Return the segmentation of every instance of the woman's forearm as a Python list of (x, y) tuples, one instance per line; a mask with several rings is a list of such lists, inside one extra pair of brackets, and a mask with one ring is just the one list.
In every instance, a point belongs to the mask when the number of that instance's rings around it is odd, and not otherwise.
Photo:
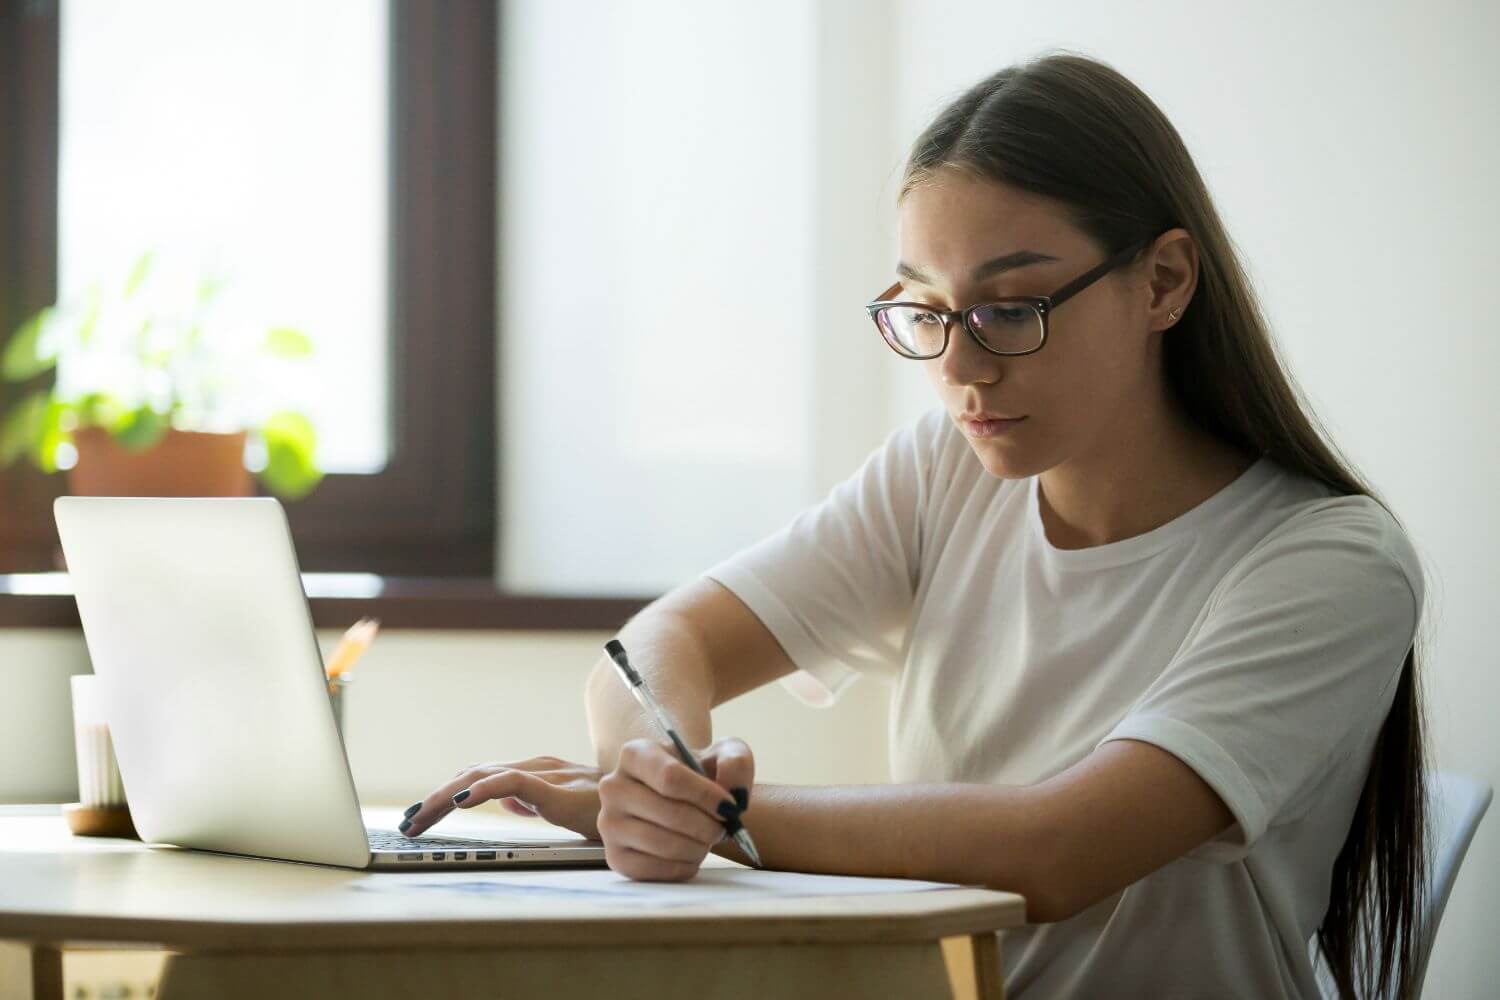
[[(797, 871), (918, 878), (983, 886), (1025, 896), (1029, 922), (1061, 921), (1123, 889), (1215, 837), (1234, 833), (1237, 821), (1217, 792), (1193, 769), (1167, 750), (1139, 740), (1109, 740), (1073, 766), (1034, 785), (924, 784), (816, 787), (755, 785), (744, 820), (767, 867)], [(714, 849), (743, 862), (731, 844)]]
[[(755, 785), (744, 821), (764, 864), (771, 869), (819, 873), (924, 879), (1013, 891), (1026, 896), (1032, 919), (1044, 919), (1050, 906), (1039, 895), (1048, 888), (1049, 852), (1040, 804), (1027, 788), (965, 784), (812, 786)], [(715, 846), (715, 852), (742, 863), (747, 861), (731, 841)]]
[[(659, 702), (668, 710), (684, 741), (694, 748), (706, 747), (712, 740), (710, 711), (714, 701), (713, 675), (704, 646), (690, 624), (672, 613), (647, 609), (621, 629), (618, 637), (628, 652), (631, 665), (638, 671)], [(659, 739), (663, 736), (633, 697), (607, 655), (602, 655), (588, 679), (586, 691), (586, 707), (591, 738), (601, 769), (614, 768), (622, 744), (636, 737)]]

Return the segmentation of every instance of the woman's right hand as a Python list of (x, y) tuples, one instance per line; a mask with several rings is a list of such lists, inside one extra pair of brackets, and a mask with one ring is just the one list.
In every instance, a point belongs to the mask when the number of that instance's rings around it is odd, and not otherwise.
[(725, 837), (725, 821), (740, 816), (748, 809), (749, 789), (753, 786), (754, 762), (749, 747), (740, 739), (726, 737), (697, 755), (709, 777), (698, 774), (682, 761), (670, 744), (646, 739), (633, 739), (622, 746), (616, 767), (599, 781), (598, 831), (606, 849), (606, 860), (612, 869), (636, 880), (679, 881), (692, 878), (710, 850)]
[(455, 808), (469, 809), (490, 800), (497, 800), (507, 810), (523, 815), (538, 815), (552, 824), (567, 828), (588, 839), (598, 839), (599, 833), (596, 823), (600, 809), (601, 772), (598, 768), (549, 756), (508, 763), (475, 764), (459, 770), (451, 780), (411, 807), (399, 828), (407, 837), (420, 836)]

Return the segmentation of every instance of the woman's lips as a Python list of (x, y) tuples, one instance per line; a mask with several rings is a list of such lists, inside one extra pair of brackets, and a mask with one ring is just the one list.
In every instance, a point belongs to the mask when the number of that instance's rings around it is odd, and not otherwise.
[(1012, 419), (974, 420), (964, 420), (965, 431), (972, 437), (979, 438), (999, 437), (1009, 433), (1024, 421), (1026, 416)]

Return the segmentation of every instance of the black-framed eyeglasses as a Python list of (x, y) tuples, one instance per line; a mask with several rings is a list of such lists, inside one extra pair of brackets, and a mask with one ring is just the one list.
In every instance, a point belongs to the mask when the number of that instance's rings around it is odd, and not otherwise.
[(1049, 296), (1009, 296), (974, 305), (961, 310), (942, 311), (925, 304), (887, 299), (902, 286), (898, 281), (865, 306), (885, 342), (902, 358), (925, 360), (942, 356), (948, 345), (951, 319), (959, 319), (974, 341), (991, 354), (1019, 357), (1040, 351), (1048, 338), (1049, 317), (1060, 305), (1108, 273), (1126, 263), (1151, 240), (1147, 239), (1128, 246)]

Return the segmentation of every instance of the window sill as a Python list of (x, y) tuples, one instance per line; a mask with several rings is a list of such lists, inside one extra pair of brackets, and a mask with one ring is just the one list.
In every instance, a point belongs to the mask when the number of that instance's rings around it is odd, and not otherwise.
[[(384, 577), (366, 574), (304, 573), (302, 578), (315, 627), (344, 629), (362, 616), (375, 617), (388, 629), (614, 631), (655, 598), (585, 597), (522, 595), (500, 593), (489, 579), (469, 577), (436, 578)], [(12, 627), (77, 629), (81, 627), (71, 582), (66, 572), (0, 575), (0, 628)]]

